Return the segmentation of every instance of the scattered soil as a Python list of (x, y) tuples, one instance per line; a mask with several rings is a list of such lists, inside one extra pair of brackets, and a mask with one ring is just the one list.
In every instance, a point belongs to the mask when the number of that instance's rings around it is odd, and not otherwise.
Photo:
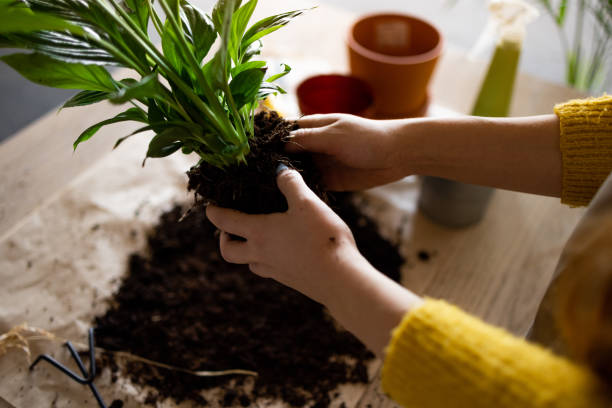
[(250, 152), (246, 157), (247, 165), (241, 164), (223, 169), (204, 163), (195, 166), (187, 173), (189, 179), (188, 190), (196, 192), (196, 199), (203, 202), (236, 209), (250, 214), (281, 212), (287, 210), (287, 202), (278, 189), (276, 183), (276, 170), (279, 164), (284, 164), (299, 171), (310, 188), (321, 197), (325, 199), (325, 193), (320, 184), (320, 176), (313, 163), (310, 155), (286, 153), (284, 147), (290, 132), (298, 127), (294, 121), (286, 121), (275, 112), (263, 111), (256, 115), (254, 124), (255, 138), (250, 141)]
[(123, 408), (124, 403), (123, 402), (123, 401), (117, 399), (113, 401), (109, 407), (110, 408)]
[[(137, 384), (152, 386), (156, 390), (147, 396), (146, 403), (153, 405), (168, 397), (179, 401), (190, 400), (199, 405), (248, 406), (257, 398), (280, 399), (295, 407), (309, 406), (322, 407), (328, 406), (338, 385), (345, 383), (364, 383), (368, 381), (367, 362), (374, 357), (354, 336), (339, 327), (321, 305), (292, 290), (269, 279), (263, 279), (251, 273), (246, 266), (229, 264), (223, 261), (218, 251), (218, 237), (214, 227), (205, 217), (203, 211), (192, 211), (179, 222), (184, 210), (178, 207), (162, 216), (158, 224), (149, 234), (147, 252), (130, 256), (127, 273), (106, 314), (96, 318), (96, 343), (105, 349), (127, 351), (148, 359), (192, 370), (219, 370), (237, 368), (257, 371), (260, 375), (254, 380), (238, 376), (203, 378), (138, 363), (116, 364), (110, 355), (105, 355), (100, 364), (111, 369), (113, 380), (125, 375)], [(378, 235), (375, 224), (360, 213), (351, 203), (350, 195), (341, 194), (331, 200), (333, 206), (350, 226), (363, 253), (380, 270), (397, 280), (402, 260), (396, 248)], [(218, 387), (221, 396), (218, 401), (207, 401), (199, 391)]]
[(422, 249), (417, 252), (417, 257), (420, 261), (425, 262), (429, 262), (433, 257), (437, 255), (437, 251), (429, 251)]
[(424, 250), (420, 250), (417, 252), (417, 256), (420, 261), (426, 262), (430, 260), (431, 256), (429, 252)]

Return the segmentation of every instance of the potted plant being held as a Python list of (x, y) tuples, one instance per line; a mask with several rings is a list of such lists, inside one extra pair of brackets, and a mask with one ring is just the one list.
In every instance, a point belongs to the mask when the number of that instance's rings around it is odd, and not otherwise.
[[(315, 173), (308, 158), (288, 155), (284, 151), (285, 137), (296, 124), (284, 120), (273, 112), (255, 113), (260, 101), (271, 94), (285, 91), (273, 82), (291, 71), (286, 64), (279, 73), (269, 74), (267, 63), (259, 58), (262, 46), (261, 38), (285, 25), (304, 10), (291, 11), (268, 17), (248, 25), (258, 1), (218, 0), (209, 16), (185, 0), (158, 0), (159, 12), (150, 0), (0, 0), (0, 43), (5, 47), (29, 49), (34, 52), (7, 55), (1, 59), (29, 80), (47, 86), (82, 90), (62, 106), (71, 107), (88, 105), (103, 101), (119, 104), (129, 103), (133, 106), (118, 115), (87, 128), (74, 142), (74, 148), (94, 135), (102, 126), (125, 121), (141, 122), (143, 127), (117, 140), (115, 148), (127, 138), (146, 131), (155, 133), (148, 146), (145, 159), (165, 157), (179, 150), (186, 154), (197, 153), (200, 161), (188, 172), (189, 188), (205, 201), (251, 213), (283, 211), (286, 207), (285, 199), (276, 187), (275, 172), (279, 163), (302, 170), (307, 183), (312, 185)], [(106, 68), (111, 66), (125, 67), (135, 71), (139, 78), (114, 79)], [(161, 50), (154, 45), (148, 34), (150, 25), (161, 37)], [(213, 53), (213, 45), (217, 40), (219, 45)]]

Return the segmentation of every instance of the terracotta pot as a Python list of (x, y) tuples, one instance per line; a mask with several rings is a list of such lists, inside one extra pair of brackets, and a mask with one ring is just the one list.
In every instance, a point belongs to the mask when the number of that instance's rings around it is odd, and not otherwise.
[(429, 23), (413, 16), (398, 14), (375, 14), (363, 17), (353, 24), (348, 37), (348, 45), (351, 74), (368, 82), (374, 90), (375, 101), (374, 115), (379, 118), (390, 118), (416, 116), (425, 112), (429, 101), (427, 87), (443, 47), (443, 38), (439, 30)]
[(331, 75), (320, 75), (308, 78), (301, 83), (297, 89), (297, 95), (299, 107), (302, 114), (307, 115), (321, 113), (346, 113), (366, 117), (372, 116), (374, 97), (371, 87), (364, 81), (351, 76), (333, 74)]

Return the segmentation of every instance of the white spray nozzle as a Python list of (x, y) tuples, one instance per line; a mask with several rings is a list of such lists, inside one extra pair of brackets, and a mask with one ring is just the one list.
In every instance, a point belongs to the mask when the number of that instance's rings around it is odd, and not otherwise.
[(488, 7), (490, 14), (485, 28), (470, 52), (470, 57), (476, 57), (480, 56), (497, 43), (501, 41), (512, 41), (520, 44), (524, 37), (527, 25), (539, 16), (538, 10), (533, 6), (524, 0), (491, 0)]

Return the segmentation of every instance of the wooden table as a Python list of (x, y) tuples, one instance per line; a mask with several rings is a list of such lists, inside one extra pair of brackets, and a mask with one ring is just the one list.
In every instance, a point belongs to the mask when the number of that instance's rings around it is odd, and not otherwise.
[[(484, 221), (471, 229), (453, 230), (435, 225), (416, 212), (411, 215), (402, 233), (406, 244), (407, 265), (404, 269), (404, 284), (417, 293), (447, 299), (491, 323), (503, 326), (517, 334), (523, 335), (533, 319), (538, 304), (551, 278), (557, 259), (566, 240), (583, 212), (560, 205), (559, 200), (499, 190), (495, 195)], [(56, 201), (67, 186), (99, 160), (109, 154), (116, 135), (128, 134), (131, 125), (116, 125), (104, 129), (90, 141), (81, 145), (76, 153), (72, 153), (72, 142), (84, 128), (121, 110), (115, 106), (100, 104), (90, 108), (67, 109), (59, 114), (52, 112), (33, 123), (0, 146), (0, 244), (10, 238), (33, 212)], [(348, 12), (323, 5), (311, 11), (269, 37), (264, 51), (270, 57), (295, 61), (323, 61), (335, 72), (347, 72), (345, 36), (355, 16)], [(484, 62), (468, 60), (464, 54), (447, 45), (431, 85), (432, 102), (463, 114), (469, 111), (486, 67)], [(519, 75), (511, 115), (526, 115), (550, 113), (555, 103), (583, 96), (574, 90), (537, 79), (528, 75)], [(257, 15), (293, 8), (308, 7), (316, 3), (308, 1), (293, 1), (288, 4), (267, 0), (261, 1)], [(416, 253), (422, 249), (437, 254), (427, 262), (417, 262)], [(361, 407), (373, 402), (380, 405), (374, 391), (361, 398)]]

